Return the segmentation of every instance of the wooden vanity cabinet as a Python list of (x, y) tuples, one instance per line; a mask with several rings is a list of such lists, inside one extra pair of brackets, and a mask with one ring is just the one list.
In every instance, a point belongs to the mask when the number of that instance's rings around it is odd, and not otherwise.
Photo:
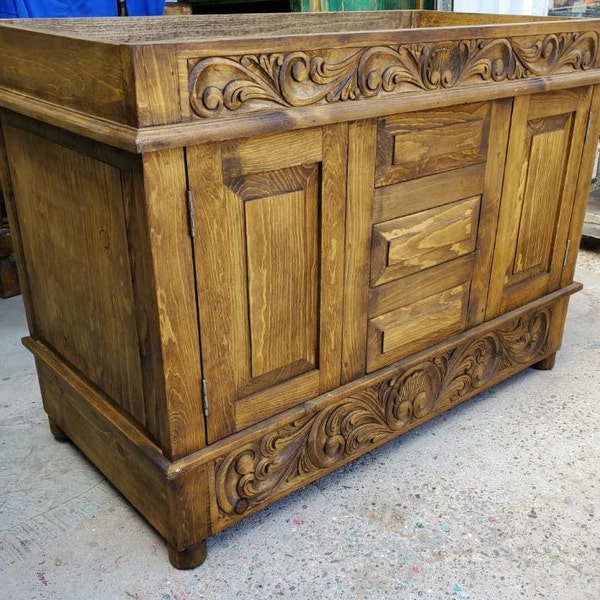
[(573, 275), (600, 123), (600, 21), (448, 14), (411, 11), (365, 13), (175, 17), (170, 18), (7, 21), (0, 23), (0, 175), (11, 218), (30, 332), (24, 343), (35, 355), (43, 401), (54, 437), (71, 439), (166, 539), (172, 564), (185, 569), (204, 561), (207, 537), (529, 366), (550, 368), (560, 347), (569, 296), (580, 288)]

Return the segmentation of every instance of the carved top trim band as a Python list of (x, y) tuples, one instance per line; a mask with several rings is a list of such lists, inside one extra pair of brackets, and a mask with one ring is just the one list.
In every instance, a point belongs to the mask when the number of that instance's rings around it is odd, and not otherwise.
[(193, 113), (200, 118), (216, 118), (225, 111), (253, 111), (275, 106), (288, 108), (366, 99), (386, 94), (455, 88), (459, 86), (524, 79), (578, 70), (595, 69), (598, 50), (598, 32), (552, 34), (542, 37), (483, 39), (307, 51), (296, 51), (285, 53), (246, 54), (239, 56), (213, 57), (189, 61), (189, 99)]

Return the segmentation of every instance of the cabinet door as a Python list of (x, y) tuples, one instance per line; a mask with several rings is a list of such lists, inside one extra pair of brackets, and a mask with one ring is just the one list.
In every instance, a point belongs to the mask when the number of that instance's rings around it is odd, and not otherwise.
[(552, 291), (558, 288), (568, 246), (568, 234), (586, 132), (592, 88), (577, 88), (515, 98), (509, 145), (486, 318), (494, 317)]
[(189, 148), (187, 156), (190, 188), (193, 194), (196, 230), (195, 251), (203, 368), (208, 400), (208, 434), (212, 442), (339, 385), (340, 379), (344, 238), (346, 126), (342, 125)]

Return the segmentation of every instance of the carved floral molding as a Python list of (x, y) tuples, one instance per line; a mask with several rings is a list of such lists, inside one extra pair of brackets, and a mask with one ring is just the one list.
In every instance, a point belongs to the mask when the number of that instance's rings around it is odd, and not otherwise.
[(251, 508), (261, 505), (278, 494), (296, 487), (348, 459), (359, 456), (381, 442), (395, 437), (412, 425), (427, 418), (431, 413), (446, 409), (476, 393), (507, 372), (516, 370), (544, 356), (552, 312), (550, 307), (534, 311), (478, 338), (465, 341), (445, 352), (440, 353), (400, 373), (396, 376), (336, 402), (233, 450), (217, 463), (216, 475), (217, 505), (224, 516), (241, 515)]
[(218, 117), (223, 111), (256, 110), (270, 106), (299, 107), (352, 100), (361, 100), (386, 94), (420, 90), (438, 90), (479, 83), (517, 80), (576, 70), (587, 70), (595, 67), (598, 50), (598, 34), (594, 32), (549, 34), (542, 38), (512, 38), (468, 40), (293, 52), (282, 53), (246, 54), (241, 56), (213, 57), (189, 61), (189, 98), (194, 115), (204, 118)]

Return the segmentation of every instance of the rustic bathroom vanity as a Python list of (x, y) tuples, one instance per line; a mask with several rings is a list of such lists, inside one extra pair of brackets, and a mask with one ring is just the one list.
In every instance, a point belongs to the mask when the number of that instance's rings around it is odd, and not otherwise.
[(166, 539), (172, 564), (185, 569), (203, 562), (207, 537), (528, 366), (550, 369), (561, 341), (569, 295), (578, 290), (573, 274), (600, 124), (599, 21), (470, 15), (421, 11), (393, 12), (18, 21), (0, 23), (1, 183), (10, 208), (31, 335), (23, 341), (35, 356), (45, 410), (56, 438), (69, 437)]

